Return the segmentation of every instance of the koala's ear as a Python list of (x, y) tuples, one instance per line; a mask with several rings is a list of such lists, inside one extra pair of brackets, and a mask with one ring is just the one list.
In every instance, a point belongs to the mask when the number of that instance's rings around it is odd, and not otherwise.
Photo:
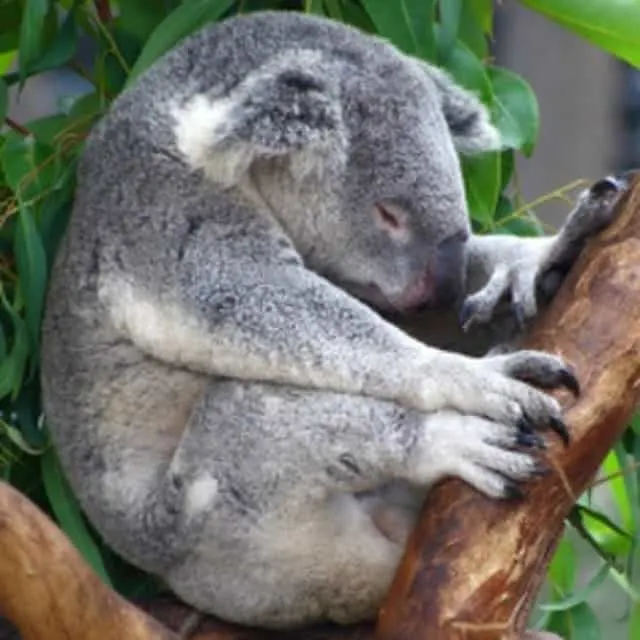
[(282, 157), (295, 154), (295, 168), (305, 173), (319, 167), (330, 158), (333, 163), (346, 155), (347, 135), (342, 116), (339, 88), (335, 80), (335, 71), (319, 51), (299, 50), (271, 60), (250, 74), (228, 94), (218, 98), (212, 98), (204, 94), (197, 95), (174, 112), (176, 144), (191, 165), (204, 171), (213, 179), (227, 185), (236, 183), (256, 160)]
[(441, 104), (444, 116), (450, 130), (457, 151), (463, 154), (474, 154), (501, 149), (501, 140), (499, 132), (491, 122), (489, 111), (474, 94), (458, 85), (446, 72), (426, 64), (428, 74), (434, 82), (440, 95)]

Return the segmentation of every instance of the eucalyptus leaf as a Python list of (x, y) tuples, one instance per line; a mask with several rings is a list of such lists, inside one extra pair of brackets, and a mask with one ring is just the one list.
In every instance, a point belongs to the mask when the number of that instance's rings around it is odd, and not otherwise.
[(537, 99), (529, 84), (521, 77), (505, 69), (497, 67), (488, 67), (487, 72), (493, 95), (492, 120), (499, 130), (503, 144), (506, 148), (519, 149), (528, 157), (533, 153), (539, 130), (539, 111)]
[(0, 78), (0, 123), (4, 122), (8, 107), (8, 88), (6, 84), (2, 78)]
[(464, 0), (439, 0), (438, 7), (438, 11), (440, 19), (440, 37), (437, 44), (438, 61), (441, 65), (447, 59), (453, 50), (458, 36), (462, 14)]
[(233, 5), (233, 0), (193, 0), (187, 4), (182, 4), (173, 11), (154, 29), (141, 52), (132, 69), (129, 76), (129, 82), (150, 66), (153, 62), (184, 38), (205, 24), (213, 21), (223, 15)]
[(45, 290), (47, 278), (47, 265), (46, 256), (39, 233), (36, 227), (31, 207), (25, 204), (21, 204), (18, 216), (18, 225), (15, 237), (15, 255), (18, 275), (25, 304), (25, 318), (31, 344), (31, 352), (37, 355), (39, 348), (40, 323), (43, 307)]
[(606, 51), (611, 53), (635, 66), (640, 68), (640, 47), (638, 46), (640, 30), (640, 3), (636, 0), (519, 0), (526, 6), (542, 14)]
[(435, 55), (435, 42), (433, 32), (433, 18), (435, 10), (435, 0), (392, 0), (361, 0), (362, 4), (371, 18), (380, 35), (387, 38), (400, 49), (407, 53), (415, 55), (426, 60), (433, 60)]
[(21, 81), (24, 81), (27, 77), (29, 65), (41, 55), (44, 42), (44, 37), (45, 21), (52, 5), (50, 0), (25, 0), (20, 29), (19, 52), (19, 70)]
[(54, 513), (60, 525), (84, 558), (104, 583), (110, 586), (111, 582), (103, 562), (100, 552), (87, 527), (78, 504), (62, 472), (56, 455), (53, 449), (49, 448), (41, 458), (41, 468), (45, 489)]
[(501, 166), (499, 153), (493, 152), (471, 157), (463, 157), (462, 162), (463, 174), (468, 206), (472, 219), (484, 226), (491, 227), (500, 192), (500, 174)]

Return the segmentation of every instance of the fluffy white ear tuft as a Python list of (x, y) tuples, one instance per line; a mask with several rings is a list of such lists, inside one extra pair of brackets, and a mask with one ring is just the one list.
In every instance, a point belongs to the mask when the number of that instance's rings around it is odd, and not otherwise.
[(343, 155), (347, 142), (346, 128), (343, 122), (339, 91), (334, 79), (337, 75), (321, 52), (309, 50), (296, 50), (287, 52), (266, 62), (263, 66), (251, 73), (227, 95), (215, 98), (200, 93), (173, 110), (176, 146), (189, 164), (196, 169), (202, 169), (212, 179), (227, 185), (237, 183), (256, 158), (271, 158), (303, 153), (306, 162), (317, 155), (317, 160), (320, 164), (330, 151)]
[(445, 71), (423, 63), (424, 68), (429, 76), (434, 82), (440, 94), (441, 104), (444, 116), (450, 130), (456, 150), (463, 154), (476, 154), (491, 151), (501, 150), (502, 146), (501, 136), (497, 129), (491, 122), (490, 113), (484, 104), (471, 92), (459, 86)]

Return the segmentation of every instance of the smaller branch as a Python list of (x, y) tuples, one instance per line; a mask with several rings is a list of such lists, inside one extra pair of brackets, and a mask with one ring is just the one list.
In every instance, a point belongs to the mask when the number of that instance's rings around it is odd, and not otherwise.
[(30, 131), (25, 127), (21, 124), (9, 117), (5, 117), (4, 121), (8, 127), (26, 137), (27, 136), (32, 135)]

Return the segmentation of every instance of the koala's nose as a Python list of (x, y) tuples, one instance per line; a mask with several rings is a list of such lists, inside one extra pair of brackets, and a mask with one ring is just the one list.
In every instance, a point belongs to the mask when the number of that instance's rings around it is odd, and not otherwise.
[(464, 288), (466, 268), (466, 243), (470, 234), (464, 229), (438, 243), (436, 250), (434, 271), (435, 289), (433, 301), (437, 307), (446, 307), (452, 305), (461, 297)]

